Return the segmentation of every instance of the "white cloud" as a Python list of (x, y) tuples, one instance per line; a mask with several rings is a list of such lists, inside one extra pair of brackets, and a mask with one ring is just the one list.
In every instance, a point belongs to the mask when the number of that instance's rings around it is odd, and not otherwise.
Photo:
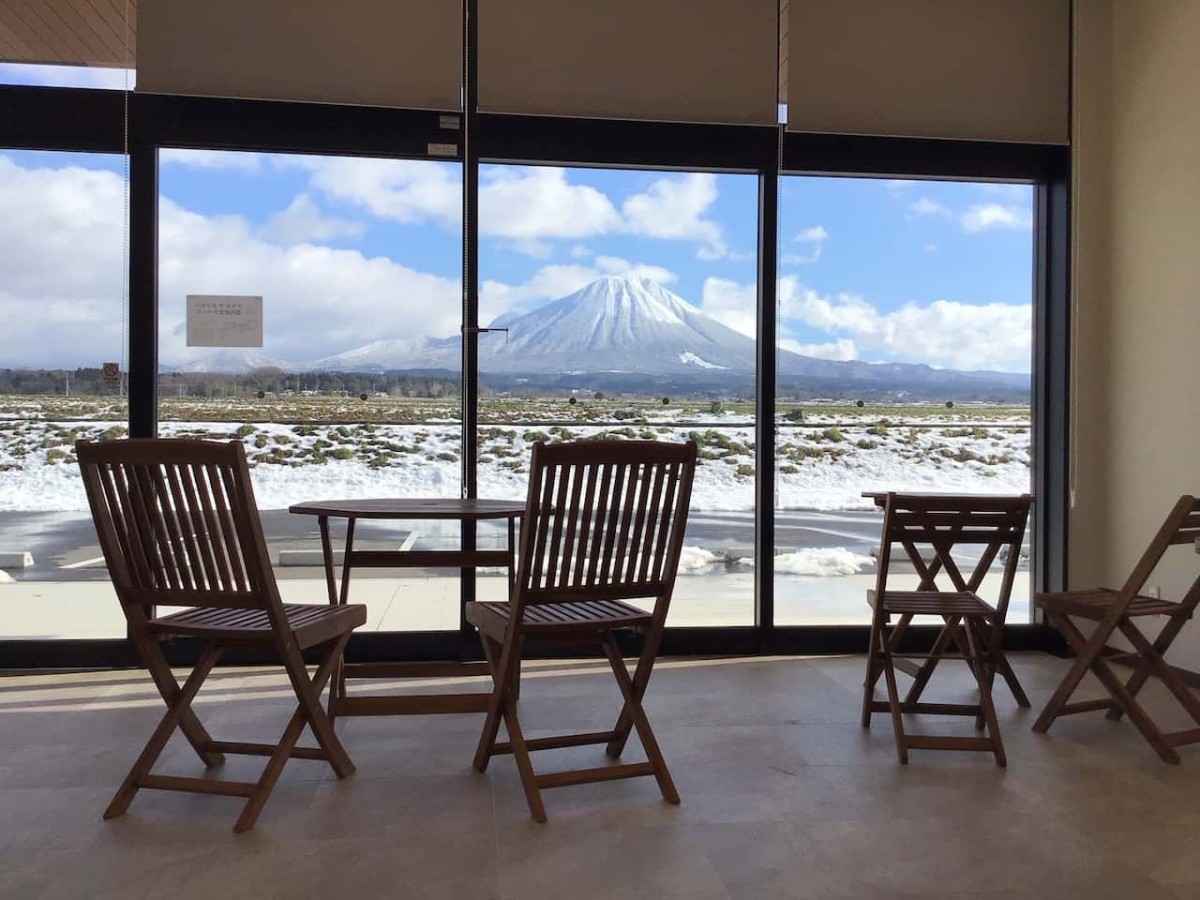
[(594, 280), (609, 275), (617, 275), (650, 279), (665, 285), (678, 279), (674, 272), (661, 267), (633, 262), (617, 257), (597, 256), (593, 265), (573, 264), (554, 264), (543, 266), (529, 279), (521, 284), (513, 285), (493, 280), (484, 280), (480, 290), (480, 321), (487, 323), (510, 311), (525, 311), (541, 302), (557, 299), (578, 290)]
[(332, 199), (364, 208), (377, 217), (404, 222), (432, 221), (451, 230), (461, 229), (462, 203), (461, 184), (458, 167), (453, 164), (428, 161), (315, 157), (294, 156), (276, 160), (279, 168), (302, 168), (311, 172), (311, 185)]
[(935, 243), (928, 243), (924, 245), (923, 250), (924, 253), (935, 253), (938, 249), (938, 245)]
[(803, 344), (791, 338), (779, 340), (779, 346), (783, 349), (805, 356), (841, 361), (845, 361), (858, 359), (858, 352), (853, 340), (841, 338), (833, 342), (813, 344)]
[(320, 242), (343, 238), (361, 237), (367, 229), (363, 223), (325, 215), (307, 193), (297, 195), (286, 209), (273, 215), (260, 231), (261, 236), (276, 243), (289, 244), (308, 242)]
[[(512, 240), (506, 248), (541, 260), (553, 254), (547, 241), (625, 234), (668, 240), (697, 241), (697, 256), (703, 259), (725, 258), (729, 253), (720, 224), (704, 216), (718, 196), (716, 175), (703, 173), (664, 177), (653, 182), (646, 190), (626, 197), (619, 210), (606, 193), (589, 185), (571, 183), (566, 169), (555, 167), (493, 165), (483, 169), (479, 203), (481, 236)], [(311, 172), (311, 186), (331, 199), (363, 207), (376, 216), (404, 222), (430, 221), (455, 230), (461, 228), (461, 188), (459, 168), (451, 164), (424, 161), (297, 157), (277, 160), (278, 167), (303, 168)], [(573, 259), (591, 255), (587, 247), (577, 246), (571, 252)], [(216, 164), (203, 157), (195, 157), (191, 165)]]
[(594, 187), (569, 183), (564, 169), (549, 167), (492, 167), (486, 171), (486, 181), (481, 185), (479, 203), (481, 233), (488, 236), (531, 239), (544, 238), (582, 238), (619, 230), (621, 216), (606, 195)]
[(908, 187), (916, 183), (916, 180), (902, 179), (889, 179), (884, 181), (885, 188), (894, 196), (898, 196), (904, 193)]
[(666, 268), (650, 264), (638, 263), (633, 263), (622, 258), (602, 255), (594, 257), (593, 262), (597, 269), (605, 274), (648, 279), (664, 285), (668, 284), (677, 280), (677, 275)]
[(971, 205), (961, 218), (961, 224), (965, 231), (974, 233), (993, 228), (1016, 229), (1032, 229), (1032, 213), (1027, 207), (994, 203)]
[(700, 308), (704, 313), (732, 329), (752, 338), (756, 336), (757, 301), (757, 288), (754, 282), (743, 285), (733, 280), (716, 277), (708, 277), (703, 284)]
[(943, 204), (928, 197), (921, 197), (909, 205), (909, 210), (913, 217), (929, 216), (934, 215), (948, 217), (952, 217), (953, 214), (949, 208)]
[(571, 248), (569, 255), (573, 258), (587, 258), (593, 256), (594, 252), (589, 247), (582, 245), (576, 245)]
[[(183, 301), (187, 293), (252, 294), (265, 296), (265, 355), (292, 361), (307, 361), (383, 338), (445, 336), (458, 331), (461, 292), (458, 281), (405, 267), (383, 258), (368, 258), (359, 252), (305, 244), (284, 247), (259, 239), (241, 216), (202, 216), (164, 198), (160, 205), (160, 286), (162, 331), (161, 358), (166, 365), (200, 353), (184, 346)], [(0, 356), (9, 366), (90, 365), (121, 359), (124, 180), (115, 173), (74, 167), (26, 169), (0, 154), (0, 300), (0, 315), (7, 325), (0, 337)]]
[(252, 174), (262, 170), (264, 161), (263, 154), (251, 152), (198, 149), (164, 148), (159, 151), (159, 162), (163, 165), (180, 165), (195, 168), (214, 170), (234, 170)]
[(621, 206), (625, 221), (624, 229), (636, 235), (673, 240), (693, 240), (702, 243), (696, 255), (701, 259), (710, 260), (722, 258), (728, 254), (721, 227), (717, 222), (703, 217), (718, 195), (716, 175), (708, 173), (693, 173), (680, 177), (668, 177), (657, 180), (645, 191), (628, 197)]
[(0, 336), (0, 357), (8, 367), (36, 367), (66, 365), (93, 365), (122, 359), (123, 264), (125, 181), (116, 173), (73, 166), (58, 168), (24, 168), (0, 153), (0, 293), (0, 317), (5, 324)]
[(821, 225), (816, 225), (803, 230), (796, 235), (794, 242), (810, 246), (808, 253), (783, 254), (780, 261), (786, 264), (809, 264), (817, 262), (821, 257), (823, 251), (824, 243), (829, 237), (828, 231)]
[(1031, 362), (1032, 310), (1031, 304), (970, 304), (940, 299), (922, 307), (913, 303), (889, 312), (881, 312), (857, 294), (842, 293), (831, 298), (801, 287), (794, 278), (785, 278), (780, 280), (780, 317), (835, 335), (845, 335), (852, 339), (859, 352), (874, 351), (890, 360), (923, 363), (937, 367), (1029, 371)]

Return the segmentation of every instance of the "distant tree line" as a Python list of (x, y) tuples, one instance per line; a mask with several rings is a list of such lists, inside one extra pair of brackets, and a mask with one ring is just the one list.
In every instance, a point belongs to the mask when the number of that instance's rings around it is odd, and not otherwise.
[(356, 396), (384, 394), (393, 397), (416, 398), (435, 398), (457, 397), (460, 391), (457, 374), (440, 372), (391, 374), (324, 372), (289, 372), (273, 367), (262, 367), (241, 374), (221, 373), (159, 373), (159, 396), (221, 397), (226, 396), (255, 396), (260, 392), (273, 395), (314, 393)]
[(121, 383), (117, 380), (105, 379), (101, 368), (95, 367), (70, 369), (0, 369), (0, 394), (29, 394), (67, 396), (80, 395), (108, 395), (115, 396), (121, 393)]
[[(377, 375), (366, 373), (290, 373), (277, 368), (259, 368), (246, 373), (159, 373), (159, 388), (161, 396), (218, 397), (254, 397), (259, 392), (275, 395), (310, 391), (326, 395), (344, 393), (350, 396), (384, 394), (394, 397), (429, 398), (457, 397), (461, 393), (457, 373), (439, 372)], [(0, 394), (74, 396), (118, 395), (121, 391), (120, 381), (107, 379), (100, 368), (52, 369), (20, 369), (0, 368)]]

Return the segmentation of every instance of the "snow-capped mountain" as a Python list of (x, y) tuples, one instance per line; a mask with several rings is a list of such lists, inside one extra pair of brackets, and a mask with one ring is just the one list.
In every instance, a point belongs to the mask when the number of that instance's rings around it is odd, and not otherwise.
[(484, 334), (480, 340), (480, 372), (558, 373), (583, 371), (657, 374), (712, 371), (753, 371), (755, 363), (754, 341), (710, 318), (673, 292), (650, 280), (606, 276), (573, 293), (503, 323), (509, 334)]
[(163, 366), (159, 368), (180, 372), (193, 373), (220, 372), (234, 374), (240, 374), (259, 368), (275, 367), (288, 371), (293, 371), (298, 367), (293, 363), (269, 357), (257, 349), (250, 348), (246, 349), (229, 348), (215, 350), (191, 361), (174, 366)]
[(423, 338), (387, 339), (375, 341), (353, 350), (318, 360), (304, 367), (312, 371), (381, 372), (403, 368), (422, 367), (422, 358), (431, 342)]

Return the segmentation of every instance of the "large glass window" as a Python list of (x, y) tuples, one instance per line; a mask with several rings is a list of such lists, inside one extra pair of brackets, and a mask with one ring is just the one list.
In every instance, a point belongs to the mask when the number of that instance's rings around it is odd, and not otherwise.
[[(0, 581), (16, 581), (0, 588), (9, 599), (0, 638), (113, 638), (125, 636), (124, 619), (107, 582), (74, 455), (75, 440), (124, 436), (128, 417), (124, 375), (125, 271), (127, 184), (125, 158), (118, 155), (0, 150), (0, 346), (0, 552)], [(96, 582), (95, 591), (80, 589), (79, 581)]]
[(480, 169), (480, 325), (497, 330), (480, 336), (479, 489), (484, 497), (524, 497), (530, 446), (535, 441), (605, 437), (699, 442), (701, 461), (695, 484), (683, 563), (669, 620), (672, 626), (753, 624), (754, 419), (757, 231), (757, 180), (756, 176), (493, 165)]
[(0, 84), (18, 85), (87, 88), (106, 90), (132, 90), (135, 85), (135, 71), (131, 69), (84, 66), (8, 63), (0, 63)]
[[(775, 610), (778, 625), (869, 623), (865, 594), (872, 585), (882, 516), (863, 492), (888, 490), (1020, 494), (1031, 491), (1030, 373), (1032, 360), (1033, 192), (1032, 185), (842, 178), (786, 177), (781, 180), (777, 388)], [(1009, 622), (1029, 621), (1029, 577), (1021, 577), (1014, 588)], [(998, 572), (984, 584), (985, 595), (998, 582)]]
[[(160, 150), (159, 435), (244, 440), (268, 542), (286, 599), (324, 602), (316, 519), (286, 512), (296, 502), (370, 497), (459, 496), (461, 481), (461, 167), (441, 162), (166, 149)], [(368, 630), (457, 629), (459, 573), (360, 569), (355, 571), (351, 598), (369, 604)], [(431, 523), (362, 523), (355, 534), (356, 549), (439, 549), (456, 545), (459, 531)], [(261, 346), (214, 345), (194, 328), (202, 309), (238, 308), (245, 298), (262, 298)]]

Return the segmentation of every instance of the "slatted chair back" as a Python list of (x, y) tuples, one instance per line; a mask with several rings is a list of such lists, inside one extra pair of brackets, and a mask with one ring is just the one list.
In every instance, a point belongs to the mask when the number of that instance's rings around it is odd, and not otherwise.
[(104, 557), (119, 598), (132, 624), (145, 621), (153, 605), (267, 610), (274, 621), (285, 622), (259, 519), (242, 443), (176, 439), (131, 439), (96, 443), (80, 440), (76, 445), (85, 488)]
[[(876, 592), (881, 598), (886, 585), (894, 546), (903, 548), (919, 577), (918, 591), (938, 592), (944, 590), (977, 594), (997, 555), (1003, 550), (1007, 551), (996, 605), (998, 620), (1003, 623), (1017, 569), (1031, 501), (1030, 495), (1006, 496), (907, 494), (891, 492), (887, 495), (877, 576)], [(964, 554), (954, 554), (957, 547), (974, 547), (980, 552), (977, 562), (965, 575), (960, 566)]]
[[(1183, 495), (1178, 500), (1160, 527), (1122, 587), (1117, 600), (1109, 609), (1106, 617), (1116, 621), (1123, 616), (1142, 591), (1147, 582), (1165, 555), (1175, 545), (1189, 545), (1200, 553), (1200, 499), (1190, 495)], [(1183, 615), (1190, 616), (1200, 601), (1200, 573), (1180, 601)]]
[(527, 505), (522, 527), (514, 615), (519, 622), (525, 605), (584, 600), (655, 598), (655, 624), (664, 621), (672, 593), (684, 537), (697, 454), (695, 442), (683, 444), (649, 441), (583, 441), (548, 444), (538, 442), (533, 445)]

